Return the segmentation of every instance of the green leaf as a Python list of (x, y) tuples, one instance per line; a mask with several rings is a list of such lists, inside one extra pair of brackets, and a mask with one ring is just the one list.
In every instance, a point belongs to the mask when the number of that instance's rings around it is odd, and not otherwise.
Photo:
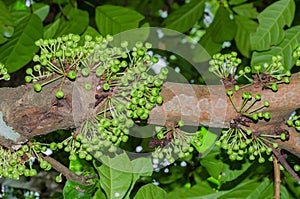
[(64, 198), (79, 199), (83, 198), (88, 199), (92, 198), (91, 194), (92, 190), (90, 189), (93, 187), (83, 185), (75, 181), (67, 180), (66, 184), (65, 185), (63, 190), (63, 194)]
[(15, 1), (14, 2), (11, 6), (11, 10), (28, 10), (28, 8), (25, 3), (25, 1), (19, 0)]
[(161, 188), (155, 185), (151, 184), (147, 184), (147, 185), (142, 186), (137, 193), (134, 198), (135, 199), (166, 199), (167, 197), (167, 193)]
[(220, 196), (228, 192), (226, 191), (220, 191), (218, 192), (211, 187), (208, 182), (204, 181), (195, 185), (189, 190), (185, 193), (185, 198), (188, 199), (216, 199)]
[(70, 5), (68, 5), (64, 7), (64, 14), (66, 15), (67, 19), (63, 16), (60, 17), (61, 21), (60, 22), (59, 27), (55, 35), (55, 37), (56, 37), (71, 33), (78, 34), (80, 34), (84, 32), (87, 27), (89, 23), (89, 15), (87, 11), (82, 10), (75, 8)]
[(12, 39), (0, 47), (0, 61), (3, 62), (8, 69), (10, 73), (18, 70), (28, 63), (32, 58), (34, 53), (39, 49), (35, 46), (34, 42), (42, 37), (42, 24), (40, 18), (33, 14), (30, 17), (24, 18), (24, 20), (16, 26), (14, 35), (13, 35)]
[(181, 199), (186, 198), (186, 194), (189, 193), (190, 189), (188, 189), (183, 186), (184, 187), (177, 187), (171, 191), (170, 190), (167, 194), (167, 198), (176, 199)]
[(99, 36), (100, 34), (96, 29), (91, 26), (88, 26), (84, 33), (80, 36), (82, 37), (83, 39), (85, 35), (89, 35), (93, 37)]
[(150, 176), (152, 175), (153, 169), (152, 162), (150, 158), (146, 158), (140, 157), (142, 158), (138, 158), (131, 161), (132, 167), (132, 174), (133, 174), (131, 186), (129, 189), (127, 196), (129, 197), (129, 195), (132, 189), (133, 189), (136, 182), (141, 176)]
[[(237, 186), (220, 197), (217, 199), (226, 199), (230, 198), (241, 199), (247, 198), (248, 199), (257, 199), (257, 198), (260, 194), (262, 192), (267, 188), (270, 183), (270, 180), (266, 178), (264, 178), (262, 182), (260, 182), (256, 180), (248, 180), (244, 181)], [(266, 197), (269, 198), (271, 197)]]
[(271, 63), (272, 61), (272, 56), (281, 55), (283, 59), (282, 58), (282, 62), (286, 69), (289, 70), (292, 68), (296, 61), (296, 59), (292, 57), (293, 52), (295, 49), (300, 43), (300, 26), (295, 26), (285, 31), (285, 36), (282, 42), (277, 46), (272, 47), (271, 50), (263, 52), (254, 52), (251, 61), (251, 66), (262, 65), (265, 63)]
[(9, 40), (1, 35), (0, 36), (0, 45), (5, 43), (5, 42)]
[(150, 158), (146, 158), (140, 157), (142, 158), (138, 158), (131, 161), (132, 167), (132, 173), (137, 174), (140, 176), (151, 176), (153, 171), (152, 162)]
[(169, 184), (174, 183), (177, 181), (179, 181), (183, 179), (184, 177), (184, 173), (186, 169), (185, 167), (173, 166), (169, 168), (169, 173), (167, 173), (163, 175), (160, 176), (159, 181), (163, 186), (163, 184), (165, 185)]
[[(222, 49), (222, 45), (224, 41), (230, 41), (234, 38), (236, 31), (236, 25), (234, 21), (230, 19), (230, 15), (229, 13), (224, 7), (220, 6), (212, 23), (207, 29), (206, 32), (199, 42), (205, 49), (210, 55), (212, 55), (218, 52)], [(218, 34), (221, 33), (223, 34)]]
[(1, 11), (0, 20), (0, 24), (3, 25), (13, 25), (13, 24), (9, 10), (7, 7), (4, 2), (0, 1), (0, 13)]
[(211, 30), (213, 33), (213, 40), (216, 42), (220, 42), (229, 41), (233, 39), (235, 35), (236, 31), (236, 25), (233, 19), (230, 18), (230, 14), (227, 10), (227, 9), (222, 6), (220, 6), (215, 16), (213, 23), (212, 23), (210, 28), (213, 30)]
[(201, 153), (202, 156), (206, 155), (207, 151), (208, 153), (210, 148), (211, 149), (215, 143), (216, 139), (217, 139), (218, 135), (209, 131), (204, 127), (201, 127), (201, 131), (203, 136), (201, 139), (201, 141), (202, 145), (199, 147), (194, 145), (198, 152)]
[(219, 147), (215, 147), (210, 153), (201, 160), (201, 164), (205, 167), (210, 175), (221, 182), (226, 182), (231, 181), (235, 179), (245, 172), (252, 164), (247, 159), (244, 163), (238, 162), (231, 162), (227, 156), (223, 159), (218, 159), (218, 156), (220, 156), (220, 149)]
[(132, 180), (132, 175), (131, 171), (132, 171), (131, 163), (128, 157), (124, 152), (123, 154), (115, 156), (114, 158), (104, 157), (102, 159), (103, 165), (97, 168), (100, 176), (100, 183), (103, 190), (105, 191), (107, 198), (123, 198), (130, 187)]
[(106, 196), (105, 195), (100, 188), (98, 189), (97, 190), (94, 195), (93, 198), (94, 199), (106, 199)]
[(249, 18), (256, 19), (258, 14), (258, 11), (257, 13), (255, 6), (254, 8), (253, 3), (246, 3), (248, 4), (244, 4), (237, 6), (236, 6), (232, 8), (234, 12), (236, 12), (238, 15), (243, 16)]
[(12, 7), (13, 12), (12, 10), (13, 15), (16, 15), (15, 20), (15, 21), (19, 21), (22, 20), (22, 17), (25, 17), (32, 14), (32, 13), (37, 15), (41, 20), (42, 21), (44, 21), (48, 14), (50, 10), (50, 6), (46, 4), (42, 3), (33, 3), (31, 6), (31, 8), (25, 6), (24, 2), (19, 2), (22, 4), (14, 4), (16, 5)]
[(32, 5), (33, 13), (37, 15), (41, 20), (42, 21), (44, 21), (48, 14), (50, 10), (50, 6), (42, 3), (35, 3), (33, 4)]
[(271, 183), (260, 193), (259, 192), (258, 199), (260, 199), (273, 198), (274, 192), (274, 185), (275, 184)]
[(90, 166), (89, 162), (87, 162), (87, 161), (83, 159), (78, 158), (75, 160), (70, 161), (69, 168), (72, 171), (80, 175), (81, 174), (87, 175), (92, 176), (90, 175), (95, 175), (96, 173), (93, 167)]
[(289, 199), (290, 197), (290, 195), (287, 189), (284, 185), (281, 184), (280, 187), (280, 198), (283, 199)]
[(58, 19), (53, 22), (54, 23), (48, 24), (48, 25), (44, 27), (44, 39), (47, 39), (54, 38), (55, 35), (59, 27), (61, 19), (59, 17)]
[(251, 53), (251, 46), (250, 42), (251, 34), (255, 32), (258, 25), (256, 22), (248, 18), (241, 16), (235, 16), (235, 21), (237, 25), (237, 31), (235, 37), (235, 42), (239, 51), (240, 51), (242, 55), (248, 58), (250, 57)]
[(102, 35), (108, 35), (106, 34), (114, 35), (121, 32), (139, 27), (139, 23), (144, 19), (144, 16), (137, 12), (128, 8), (123, 7), (119, 6), (108, 5), (104, 5), (102, 6), (98, 6), (96, 9), (96, 15), (95, 17), (96, 25), (98, 29)]
[(293, 0), (281, 0), (270, 5), (264, 10), (258, 16), (259, 25), (257, 31), (252, 35), (251, 40), (252, 49), (260, 51), (267, 50), (273, 45), (276, 45), (280, 43), (284, 37), (284, 25), (289, 27), (292, 23), (294, 17), (295, 9), (295, 4)]
[(271, 184), (269, 179), (265, 178), (263, 180), (257, 179), (253, 179), (245, 178), (241, 183), (229, 190), (216, 191), (206, 182), (202, 182), (197, 184), (190, 189), (190, 190), (185, 193), (185, 198), (190, 199), (243, 199), (247, 198), (248, 199), (256, 199), (260, 198), (263, 199), (259, 196), (262, 194), (267, 197), (264, 198), (273, 198), (273, 195), (267, 195), (270, 193), (269, 190), (270, 184)]
[(287, 186), (286, 186), (289, 190), (295, 197), (296, 198), (300, 198), (300, 187), (297, 181), (286, 171), (284, 171), (285, 181), (287, 182)]
[(112, 158), (111, 158), (107, 156), (102, 156), (99, 161), (103, 163), (103, 165), (105, 165), (112, 168), (113, 169), (125, 172), (126, 173), (132, 173), (132, 165), (130, 160), (126, 153), (122, 153), (122, 154), (116, 156)]
[(237, 5), (248, 1), (246, 0), (229, 0), (229, 4), (232, 5)]
[(19, 25), (18, 24), (23, 22), (25, 18), (27, 18), (31, 16), (31, 13), (26, 10), (24, 11), (25, 10), (22, 10), (18, 11), (13, 11), (11, 12), (12, 20), (13, 20), (15, 25)]
[(0, 2), (0, 14), (1, 12), (0, 19), (0, 44), (1, 44), (7, 41), (7, 38), (13, 37), (12, 36), (14, 32), (14, 28), (13, 25), (14, 25), (12, 20), (11, 15), (8, 9), (5, 4), (1, 1)]
[[(207, 52), (211, 55), (218, 53), (222, 48), (223, 41), (222, 44), (220, 41), (219, 43), (214, 41), (213, 38), (212, 32), (214, 32), (209, 28), (208, 28), (204, 36), (200, 39), (199, 43), (205, 50)], [(198, 61), (198, 58), (194, 59), (197, 61)], [(199, 55), (195, 55), (193, 56), (197, 56)]]
[(53, 3), (60, 4), (70, 3), (69, 2), (69, 0), (53, 0)]
[(202, 16), (204, 11), (205, 1), (203, 0), (194, 0), (189, 3), (185, 4), (181, 7), (172, 13), (167, 17), (163, 23), (163, 25), (167, 28), (175, 30), (181, 32), (185, 32), (191, 28), (201, 17)]

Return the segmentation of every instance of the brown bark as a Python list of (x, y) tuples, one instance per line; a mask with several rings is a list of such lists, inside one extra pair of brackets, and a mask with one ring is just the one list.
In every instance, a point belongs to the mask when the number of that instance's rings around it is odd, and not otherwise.
[(280, 167), (277, 160), (275, 156), (273, 156), (273, 160), (274, 174), (274, 199), (280, 199), (280, 186), (281, 182), (280, 173)]
[(19, 133), (20, 137), (15, 141), (16, 143), (25, 142), (32, 137), (49, 133), (59, 129), (68, 129), (74, 127), (74, 122), (72, 116), (72, 89), (73, 83), (67, 83), (64, 87), (66, 97), (62, 100), (57, 100), (55, 97), (55, 92), (57, 89), (58, 84), (52, 84), (46, 87), (39, 93), (37, 93), (33, 90), (32, 85), (28, 86), (22, 86), (15, 88), (0, 88), (0, 112), (2, 112), (6, 125), (12, 127), (15, 132)]
[[(8, 147), (14, 144), (25, 142), (30, 138), (39, 135), (44, 135), (59, 129), (67, 129), (75, 127), (72, 109), (72, 103), (74, 103), (74, 96), (72, 96), (75, 82), (67, 82), (64, 86), (65, 98), (61, 100), (55, 99), (55, 92), (58, 86), (57, 84), (51, 84), (42, 89), (41, 93), (34, 92), (31, 85), (14, 88), (0, 88), (0, 111), (3, 115), (4, 120), (7, 126), (11, 127), (21, 136), (16, 140), (9, 142), (2, 137), (0, 144)], [(201, 125), (220, 128), (228, 128), (231, 120), (237, 116), (226, 94), (226, 89), (222, 86), (210, 86), (181, 84), (168, 82), (165, 83), (161, 93), (164, 98), (164, 102), (162, 106), (152, 109), (148, 123), (164, 125), (166, 121), (177, 121), (180, 119), (184, 120), (186, 125)], [(263, 91), (261, 87), (252, 86), (237, 92), (233, 96), (233, 100), (238, 108), (242, 102), (241, 93), (244, 91), (249, 91), (254, 95), (258, 93), (262, 94), (262, 102), (257, 103), (259, 105), (265, 100), (270, 101), (270, 107), (263, 109), (271, 113), (271, 120), (267, 122), (261, 121), (255, 124), (251, 125), (252, 130), (267, 133), (272, 133), (276, 127), (280, 126), (289, 130), (290, 134), (290, 140), (282, 142), (277, 140), (281, 147), (300, 157), (300, 134), (285, 126), (284, 122), (294, 110), (300, 107), (300, 74), (298, 73), (293, 75), (290, 84), (283, 84), (279, 85), (279, 91), (275, 92), (268, 89)], [(81, 110), (80, 106), (84, 106), (83, 104), (77, 103), (75, 108)], [(93, 95), (91, 99), (95, 99)]]

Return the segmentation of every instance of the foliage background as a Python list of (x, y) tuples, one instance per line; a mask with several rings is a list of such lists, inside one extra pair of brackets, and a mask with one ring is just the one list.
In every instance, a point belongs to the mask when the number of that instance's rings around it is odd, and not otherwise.
[[(0, 82), (1, 86), (16, 86), (24, 83), (25, 68), (32, 65), (31, 59), (38, 49), (33, 43), (40, 38), (51, 38), (70, 33), (82, 35), (88, 34), (93, 35), (113, 35), (126, 30), (141, 27), (163, 27), (176, 30), (190, 36), (185, 40), (193, 46), (193, 42), (198, 42), (212, 55), (219, 52), (237, 51), (245, 66), (261, 64), (270, 60), (272, 55), (283, 55), (285, 67), (290, 70), (296, 61), (292, 58), (292, 51), (300, 42), (300, 2), (291, 0), (269, 1), (224, 0), (220, 1), (214, 0), (208, 1), (200, 0), (146, 0), (142, 1), (126, 0), (95, 1), (91, 0), (38, 0), (34, 1), (16, 0), (1, 0), (0, 5), (0, 59), (8, 68), (13, 80), (8, 83)], [(231, 162), (226, 155), (216, 146), (206, 157), (200, 158), (196, 152), (187, 159), (179, 160), (163, 169), (137, 176), (134, 182), (131, 174), (118, 174), (115, 180), (109, 181), (114, 177), (105, 175), (112, 172), (108, 167), (92, 165), (86, 162), (69, 162), (63, 159), (64, 154), (54, 154), (55, 157), (75, 171), (96, 168), (100, 170), (100, 183), (93, 187), (80, 187), (86, 192), (80, 192), (74, 188), (77, 183), (67, 181), (63, 188), (57, 189), (58, 193), (48, 194), (53, 198), (77, 198), (81, 197), (90, 198), (102, 198), (110, 191), (120, 186), (119, 190), (132, 198), (196, 198), (273, 198), (273, 176), (272, 163), (259, 164), (255, 162), (246, 161), (242, 162)], [(168, 66), (180, 71), (191, 83), (203, 83), (203, 78), (194, 72), (192, 67), (179, 57), (175, 61), (168, 53), (158, 52), (163, 58), (167, 60)], [(300, 198), (300, 189), (292, 177), (282, 170), (281, 198)], [(25, 197), (24, 193), (34, 198), (34, 193), (23, 191), (16, 188), (11, 188), (5, 193), (13, 195), (19, 194), (18, 198)], [(54, 140), (68, 132), (56, 132), (47, 136), (48, 140)], [(131, 144), (133, 149), (137, 145), (147, 146), (139, 140), (133, 140)], [(300, 161), (290, 155), (289, 160), (292, 164)], [(115, 160), (119, 163), (125, 160), (120, 157)], [(132, 179), (131, 187), (125, 185)], [(195, 60), (199, 59), (198, 55), (194, 55)], [(140, 162), (139, 166), (148, 164)]]

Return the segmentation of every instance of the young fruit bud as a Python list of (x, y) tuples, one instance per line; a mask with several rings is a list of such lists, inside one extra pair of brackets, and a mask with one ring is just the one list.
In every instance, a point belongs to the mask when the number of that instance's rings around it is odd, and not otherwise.
[(73, 70), (72, 70), (68, 72), (68, 75), (67, 75), (70, 80), (75, 80), (76, 78), (76, 72)]
[(275, 83), (273, 83), (271, 87), (271, 88), (274, 92), (278, 91), (278, 85)]
[(265, 107), (269, 107), (270, 105), (271, 104), (267, 101), (265, 101), (264, 104)]
[(26, 83), (30, 83), (32, 81), (32, 77), (30, 76), (25, 76), (25, 81)]
[(258, 162), (262, 164), (263, 163), (265, 162), (265, 158), (261, 157), (260, 157), (258, 161)]
[(157, 134), (157, 138), (160, 140), (164, 138), (164, 134), (161, 132)]
[(281, 133), (280, 138), (283, 142), (284, 141), (286, 140), (286, 134), (285, 133)]
[(59, 99), (62, 99), (64, 96), (64, 92), (60, 90), (59, 89), (56, 93), (56, 97)]
[(62, 178), (61, 174), (57, 176), (56, 175), (55, 181), (58, 183), (62, 182)]
[(180, 120), (178, 122), (178, 126), (180, 127), (184, 126), (184, 121)]
[(259, 72), (261, 70), (261, 66), (257, 65), (258, 66), (254, 66), (254, 70), (257, 72)]
[(240, 90), (240, 87), (238, 85), (234, 85), (234, 90), (236, 91)]
[(251, 68), (248, 66), (244, 68), (245, 73), (250, 73), (251, 72)]
[(268, 120), (271, 118), (270, 112), (266, 112), (264, 113), (264, 117), (267, 121)]
[(36, 92), (40, 92), (42, 89), (42, 88), (41, 84), (34, 84), (34, 89)]
[(227, 90), (227, 94), (228, 96), (232, 96), (233, 95), (233, 91), (231, 90)]
[(81, 71), (82, 75), (85, 77), (87, 77), (89, 75), (90, 71), (88, 68), (83, 68)]
[(103, 89), (104, 91), (108, 91), (110, 89), (110, 85), (108, 83), (104, 83), (106, 84), (103, 84)]
[(260, 94), (256, 94), (255, 97), (256, 100), (261, 100), (261, 95)]
[(252, 117), (253, 120), (258, 120), (258, 114), (253, 114)]
[(162, 96), (158, 96), (156, 99), (156, 103), (160, 105), (163, 103), (163, 97)]
[(289, 77), (285, 77), (284, 80), (285, 83), (288, 84), (290, 83), (290, 78)]
[(297, 173), (300, 169), (300, 166), (296, 164), (295, 166), (294, 164), (294, 169)]

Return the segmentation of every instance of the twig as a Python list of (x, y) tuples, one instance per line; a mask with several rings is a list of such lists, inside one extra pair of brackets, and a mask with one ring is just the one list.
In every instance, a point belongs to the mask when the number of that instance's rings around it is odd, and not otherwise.
[(39, 154), (40, 157), (50, 163), (54, 169), (60, 173), (61, 173), (65, 176), (67, 180), (73, 180), (78, 182), (84, 185), (88, 185), (90, 184), (86, 181), (89, 179), (91, 179), (91, 177), (87, 177), (80, 175), (78, 175), (70, 170), (62, 164), (54, 159), (48, 156), (44, 156), (41, 154)]
[(276, 158), (284, 167), (297, 182), (299, 185), (300, 183), (300, 179), (293, 169), (290, 166), (282, 155), (281, 153), (281, 149), (273, 149), (273, 153)]
[(280, 164), (279, 166), (278, 161), (275, 155), (273, 155), (273, 159), (274, 171), (274, 199), (280, 199), (280, 186), (281, 182), (280, 173)]

